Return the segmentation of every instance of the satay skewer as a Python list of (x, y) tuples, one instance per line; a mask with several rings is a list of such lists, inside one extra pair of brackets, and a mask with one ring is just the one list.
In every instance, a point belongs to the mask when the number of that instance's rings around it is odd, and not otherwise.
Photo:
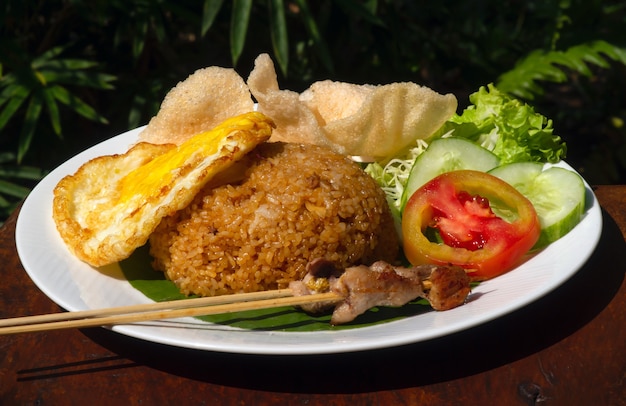
[(179, 300), (147, 304), (126, 306), (102, 309), (57, 313), (42, 315), (20, 317), (0, 320), (0, 335), (63, 329), (114, 325), (172, 318), (201, 316), (271, 308), (286, 306), (296, 306), (308, 303), (321, 302), (336, 302), (342, 300), (341, 296), (331, 292), (305, 296), (293, 296), (291, 289), (282, 289), (269, 291)]
[[(370, 296), (377, 298), (373, 301), (369, 301), (365, 307), (361, 304), (359, 310), (342, 319), (341, 323), (349, 321), (370, 307), (381, 305), (391, 305), (400, 306), (417, 297), (425, 297), (436, 310), (443, 310), (439, 299), (443, 299), (447, 308), (461, 304), (469, 290), (465, 283), (459, 284), (458, 277), (444, 279), (435, 276), (435, 272), (429, 275), (435, 279), (422, 278), (417, 275), (407, 278), (398, 274), (390, 279), (390, 272), (395, 272), (391, 265), (379, 263), (373, 264), (370, 276), (352, 287), (345, 285), (341, 291), (333, 290), (313, 293), (291, 288), (266, 291), (187, 299), (117, 307), (11, 318), (0, 320), (0, 335), (62, 329), (117, 325), (172, 318), (202, 316), (272, 308), (287, 306), (298, 306), (305, 309), (315, 306), (328, 309), (337, 306), (354, 305), (357, 297)], [(434, 287), (433, 291), (443, 290), (444, 294), (436, 294), (440, 297), (429, 297), (428, 292)], [(363, 272), (363, 266), (345, 269), (346, 275), (353, 271)], [(312, 268), (318, 268), (323, 261), (311, 261)], [(367, 286), (361, 284), (367, 279), (374, 284)], [(383, 285), (378, 279), (383, 275)], [(330, 323), (335, 324), (335, 314)], [(396, 296), (395, 300), (389, 301), (391, 296)], [(451, 281), (455, 287), (450, 291)], [(402, 296), (399, 300), (397, 294)]]

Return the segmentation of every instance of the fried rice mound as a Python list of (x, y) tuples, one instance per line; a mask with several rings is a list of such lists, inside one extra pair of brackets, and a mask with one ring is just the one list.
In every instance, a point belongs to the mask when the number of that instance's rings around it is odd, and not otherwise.
[(324, 147), (276, 142), (261, 144), (239, 163), (240, 181), (206, 186), (189, 206), (162, 221), (150, 238), (150, 251), (155, 269), (162, 271), (184, 294), (206, 296), (287, 288), (290, 281), (304, 278), (306, 265), (312, 259), (323, 257), (342, 267), (371, 263), (377, 260), (395, 261), (398, 251), (398, 239), (384, 193), (374, 181), (355, 162)]

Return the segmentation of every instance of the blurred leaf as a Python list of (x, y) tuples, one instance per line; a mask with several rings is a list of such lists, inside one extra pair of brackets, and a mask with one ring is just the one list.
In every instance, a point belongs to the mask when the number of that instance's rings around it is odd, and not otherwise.
[(132, 43), (132, 53), (133, 57), (138, 60), (143, 51), (147, 35), (149, 28), (149, 21), (143, 18), (135, 23), (135, 29), (137, 34), (133, 36)]
[(107, 119), (99, 114), (89, 105), (63, 87), (58, 85), (56, 85), (50, 88), (50, 92), (54, 95), (55, 99), (66, 105), (73, 110), (73, 111), (90, 120), (99, 122), (104, 124), (108, 123)]
[(0, 164), (5, 163), (13, 162), (15, 159), (15, 154), (9, 151), (2, 151), (4, 152), (0, 152)]
[(43, 68), (60, 71), (67, 70), (73, 70), (88, 69), (97, 66), (97, 62), (85, 60), (77, 59), (65, 59), (47, 60), (49, 59), (42, 60), (39, 58), (33, 62), (32, 67), (37, 70), (43, 70)]
[(214, 22), (216, 17), (222, 6), (224, 0), (205, 0), (204, 2), (202, 15), (201, 26), (201, 36), (204, 37), (209, 29), (211, 28)]
[(129, 128), (138, 127), (141, 121), (143, 110), (145, 106), (147, 101), (144, 95), (138, 94), (132, 99), (129, 113), (128, 118)]
[[(604, 54), (612, 59), (620, 62), (626, 65), (626, 48), (622, 47), (615, 46), (605, 41), (594, 41), (593, 46), (594, 50), (598, 53)], [(626, 3), (624, 3), (623, 7), (626, 8)]]
[(276, 60), (284, 76), (287, 75), (289, 58), (289, 52), (288, 35), (285, 14), (285, 9), (283, 0), (268, 0), (270, 26), (272, 43)]
[(40, 181), (47, 172), (39, 168), (31, 166), (21, 165), (0, 165), (0, 178), (9, 178), (29, 180)]
[(16, 76), (12, 74), (8, 74), (0, 78), (0, 88), (3, 88), (0, 92), (0, 104), (3, 104), (7, 100), (11, 98), (18, 90), (18, 89), (22, 87), (17, 81)]
[(91, 87), (92, 88), (107, 90), (114, 89), (114, 87), (110, 82), (114, 81), (116, 78), (112, 75), (102, 73), (92, 72), (76, 71), (72, 70), (62, 71), (43, 69), (38, 72), (45, 78), (46, 83), (59, 83), (77, 86)]
[(4, 180), (0, 179), (0, 194), (8, 195), (22, 199), (26, 197), (30, 193), (30, 189)]
[(43, 105), (43, 98), (39, 95), (31, 98), (28, 106), (19, 138), (17, 160), (20, 163), (30, 146)]
[(133, 129), (143, 124), (142, 121), (144, 114), (148, 115), (150, 119), (159, 110), (161, 99), (153, 96), (164, 91), (165, 85), (161, 80), (156, 79), (154, 80), (141, 80), (133, 84), (133, 85), (129, 90), (132, 97), (128, 114), (128, 129)]
[(252, 7), (252, 0), (233, 0), (233, 9), (231, 17), (230, 38), (231, 46), (230, 46), (233, 65), (236, 65), (243, 50), (245, 44), (247, 31), (249, 24), (250, 14)]
[[(44, 107), (47, 111), (52, 132), (62, 139), (62, 115), (57, 102), (65, 104), (74, 112), (90, 120), (106, 123), (106, 119), (74, 94), (59, 85), (66, 84), (76, 88), (81, 87), (99, 89), (112, 89), (111, 82), (116, 78), (112, 75), (89, 70), (99, 65), (97, 62), (72, 57), (66, 58), (59, 58), (62, 53), (69, 49), (69, 45), (54, 47), (29, 60), (28, 55), (23, 55), (11, 72), (0, 79), (0, 130), (5, 129), (11, 119), (21, 116), (23, 121), (17, 137), (17, 149), (16, 162), (21, 163), (33, 143)], [(28, 104), (24, 107), (27, 100)]]
[(23, 87), (15, 85), (16, 86), (11, 86), (11, 91), (5, 96), (3, 91), (2, 103), (8, 101), (0, 114), (0, 129), (3, 129), (7, 123), (15, 114), (29, 95), (29, 90)]
[(326, 43), (320, 34), (317, 24), (310, 10), (306, 0), (295, 0), (294, 2), (297, 4), (300, 10), (305, 27), (315, 46), (317, 53), (326, 69), (330, 72), (334, 72), (334, 65)]
[(592, 76), (592, 71), (588, 65), (594, 65), (605, 69), (610, 66), (607, 58), (626, 65), (626, 48), (622, 48), (604, 41), (596, 41), (573, 46), (564, 51), (552, 51), (548, 52), (537, 50), (530, 53), (515, 65), (513, 69), (500, 75), (495, 86), (502, 91), (527, 100), (531, 100), (543, 94), (543, 89), (539, 82), (547, 82), (562, 83), (568, 80), (566, 69), (576, 72), (584, 76)]
[[(158, 42), (162, 43), (166, 41), (168, 36), (166, 26), (167, 28), (167, 22), (161, 11), (150, 16), (145, 33), (144, 43), (146, 43), (149, 36), (148, 35), (151, 28)], [(139, 57), (140, 53), (136, 56)]]
[(52, 59), (60, 55), (67, 48), (64, 46), (58, 46), (52, 48), (38, 56), (39, 57), (34, 58), (31, 64), (32, 69), (34, 70), (38, 69), (45, 64), (49, 63)]
[(57, 105), (55, 101), (54, 94), (52, 90), (47, 88), (42, 91), (43, 98), (48, 111), (48, 114), (50, 121), (53, 130), (57, 136), (62, 137), (61, 130), (61, 122), (59, 110)]

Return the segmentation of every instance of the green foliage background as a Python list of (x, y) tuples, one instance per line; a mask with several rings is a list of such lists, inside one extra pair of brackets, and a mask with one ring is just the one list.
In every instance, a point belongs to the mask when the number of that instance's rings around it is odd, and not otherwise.
[(50, 170), (79, 151), (117, 134), (148, 122), (168, 90), (198, 68), (215, 65), (235, 68), (246, 79), (259, 52), (270, 52), (278, 68), (281, 87), (301, 91), (318, 79), (380, 84), (409, 80), (432, 88), (441, 93), (454, 92), (463, 108), (472, 92), (489, 83), (530, 102), (540, 112), (554, 120), (555, 131), (569, 143), (568, 161), (592, 184), (626, 182), (626, 98), (623, 93), (626, 82), (626, 1), (574, 0), (451, 0), (439, 2), (420, 0), (227, 0), (5, 0), (0, 7), (0, 221), (13, 211), (35, 183)]

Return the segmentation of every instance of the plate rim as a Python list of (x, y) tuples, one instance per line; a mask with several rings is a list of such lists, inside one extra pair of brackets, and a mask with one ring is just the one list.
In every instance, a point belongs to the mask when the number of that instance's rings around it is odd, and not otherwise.
[[(184, 323), (183, 333), (189, 328), (201, 330), (214, 324), (189, 318), (175, 319), (163, 323), (118, 325), (107, 328), (118, 333), (139, 339), (167, 345), (199, 350), (245, 354), (282, 355), (324, 354), (371, 350), (405, 345), (438, 338), (474, 327), (501, 317), (534, 302), (563, 284), (581, 269), (598, 246), (602, 230), (602, 213), (596, 197), (586, 180), (581, 176), (585, 186), (587, 197), (585, 217), (570, 233), (578, 229), (584, 224), (592, 229), (585, 236), (588, 249), (583, 252), (577, 251), (579, 257), (575, 267), (549, 280), (542, 286), (521, 297), (518, 301), (498, 309), (491, 310), (489, 314), (425, 333), (417, 334), (385, 334), (384, 329), (402, 324), (404, 330), (406, 324), (419, 315), (379, 325), (334, 331), (294, 332), (254, 332), (264, 334), (269, 340), (259, 344), (207, 341), (196, 342), (173, 335), (172, 323)], [(61, 294), (63, 288), (49, 283), (37, 268), (43, 259), (33, 260), (30, 253), (33, 249), (40, 253), (47, 242), (63, 246), (60, 236), (56, 234), (57, 241), (41, 241), (45, 234), (37, 234), (38, 241), (32, 241), (33, 213), (42, 204), (37, 200), (45, 196), (50, 197), (51, 190), (63, 176), (73, 173), (85, 162), (94, 157), (125, 152), (130, 146), (138, 141), (138, 135), (146, 126), (142, 126), (117, 135), (92, 146), (70, 158), (53, 170), (36, 185), (24, 201), (16, 221), (15, 239), (18, 256), (29, 277), (42, 292), (58, 305), (69, 311), (92, 309), (82, 300), (69, 300)], [(319, 335), (319, 341), (307, 339), (305, 344), (299, 345), (296, 339), (307, 337), (311, 335)], [(362, 331), (373, 332), (370, 339), (354, 340)], [(66, 258), (68, 251), (59, 258), (72, 266), (73, 261), (80, 261), (74, 257)], [(454, 314), (464, 310), (466, 305), (442, 313)], [(563, 166), (577, 173), (570, 165), (563, 161), (556, 166)], [(221, 331), (233, 335), (238, 329)], [(35, 213), (35, 218), (40, 220), (44, 213)], [(47, 220), (57, 232), (50, 215)], [(541, 251), (536, 257), (549, 254)], [(505, 277), (515, 270), (492, 280)], [(171, 332), (161, 336), (160, 331)], [(145, 303), (151, 301), (144, 296)], [(333, 345), (328, 344), (330, 336)], [(51, 212), (52, 201), (48, 205)], [(80, 266), (89, 266), (80, 262)], [(558, 241), (547, 247), (555, 245)]]

